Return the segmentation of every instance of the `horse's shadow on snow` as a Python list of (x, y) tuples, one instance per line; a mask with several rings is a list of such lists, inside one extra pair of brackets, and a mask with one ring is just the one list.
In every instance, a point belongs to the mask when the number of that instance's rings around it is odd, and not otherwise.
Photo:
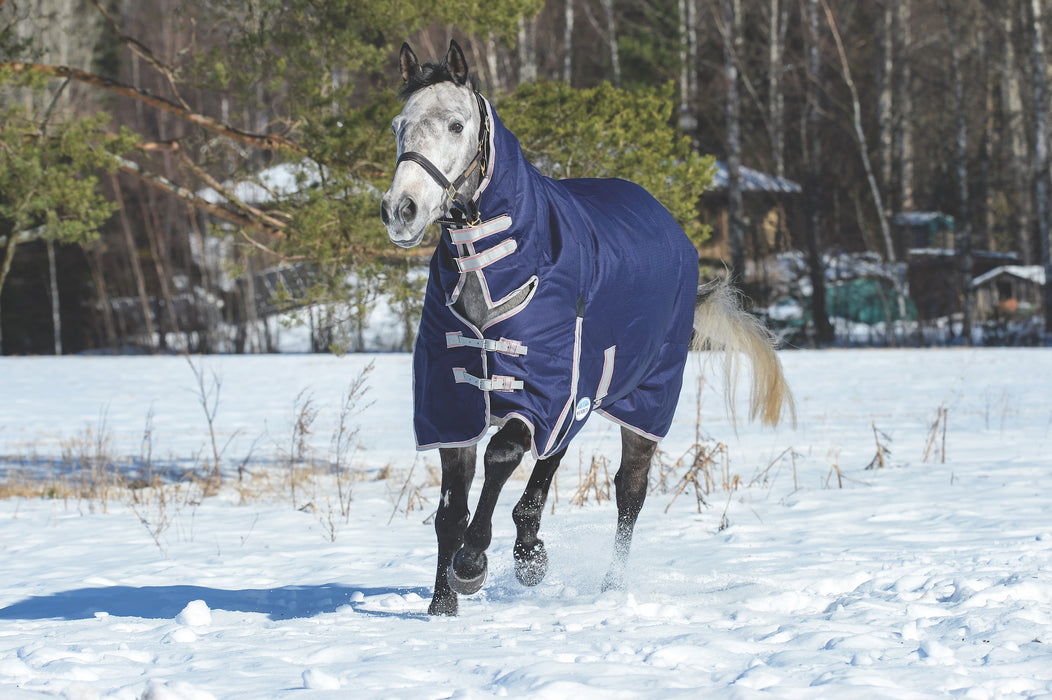
[(203, 600), (212, 610), (265, 614), (273, 621), (314, 617), (348, 606), (357, 613), (374, 616), (408, 619), (427, 619), (426, 613), (406, 610), (404, 605), (396, 605), (388, 609), (375, 609), (376, 602), (383, 606), (383, 596), (414, 594), (423, 598), (430, 595), (430, 591), (422, 588), (364, 588), (332, 583), (328, 584), (259, 589), (230, 590), (188, 585), (150, 586), (118, 586), (83, 588), (28, 598), (0, 609), (0, 620), (64, 619), (69, 620), (90, 619), (103, 613), (114, 616), (154, 619), (173, 619), (193, 600)]

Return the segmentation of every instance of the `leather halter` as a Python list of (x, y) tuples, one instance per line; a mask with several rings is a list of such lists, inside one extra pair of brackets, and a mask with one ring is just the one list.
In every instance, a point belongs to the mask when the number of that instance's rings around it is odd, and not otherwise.
[(454, 207), (462, 213), (466, 222), (470, 225), (476, 225), (481, 221), (478, 207), (473, 198), (459, 190), (466, 183), (477, 168), (484, 173), (487, 163), (489, 124), (483, 99), (477, 91), (475, 94), (480, 116), (479, 142), (477, 152), (465, 170), (451, 182), (444, 173), (427, 158), (418, 152), (406, 151), (397, 158), (396, 167), (406, 161), (411, 161), (422, 167), (435, 182), (442, 188), (445, 195)]

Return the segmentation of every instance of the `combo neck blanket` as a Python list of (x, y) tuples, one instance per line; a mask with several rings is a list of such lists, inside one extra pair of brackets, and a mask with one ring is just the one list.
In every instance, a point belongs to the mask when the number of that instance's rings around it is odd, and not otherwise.
[[(618, 179), (552, 179), (542, 175), (524, 156), (517, 139), (505, 128), (488, 102), (483, 102), (489, 122), (489, 163), (475, 198), (482, 221), (475, 226), (444, 224), (441, 240), (432, 257), (421, 322), (414, 350), (414, 424), (418, 449), (467, 446), (481, 441), (489, 425), (519, 418), (531, 429), (535, 457), (543, 459), (563, 449), (596, 411), (649, 438), (660, 439), (669, 431), (678, 399), (691, 334), (698, 279), (697, 251), (668, 211), (640, 186)], [(522, 300), (479, 329), (453, 309), (469, 275), (477, 275), (490, 309), (523, 295)]]

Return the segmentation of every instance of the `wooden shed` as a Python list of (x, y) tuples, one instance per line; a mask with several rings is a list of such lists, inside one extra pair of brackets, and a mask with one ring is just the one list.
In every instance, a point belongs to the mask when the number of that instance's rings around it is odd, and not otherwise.
[(977, 320), (1013, 320), (1043, 315), (1043, 289), (1046, 282), (1044, 267), (1038, 266), (1004, 265), (993, 269), (975, 278), (972, 283), (975, 293), (975, 315)]
[[(740, 182), (743, 199), (745, 231), (745, 254), (748, 259), (762, 258), (795, 247), (787, 220), (789, 204), (799, 197), (802, 191), (801, 185), (789, 179), (768, 174), (745, 166), (740, 166)], [(724, 161), (716, 160), (716, 169), (710, 189), (703, 195), (701, 205), (702, 221), (712, 226), (712, 238), (699, 251), (701, 259), (712, 262), (729, 262), (731, 258), (728, 209), (728, 170)]]

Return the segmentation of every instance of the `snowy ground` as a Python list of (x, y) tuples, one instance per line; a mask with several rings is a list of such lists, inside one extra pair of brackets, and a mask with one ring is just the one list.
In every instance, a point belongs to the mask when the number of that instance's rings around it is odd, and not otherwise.
[[(355, 484), (350, 519), (328, 526), (323, 508), (295, 510), (281, 497), (240, 505), (233, 487), (200, 503), (168, 503), (168, 525), (154, 539), (126, 501), (0, 500), (0, 696), (6, 698), (441, 698), (832, 697), (1031, 697), (1052, 695), (1052, 353), (1047, 350), (800, 351), (781, 355), (798, 401), (798, 427), (731, 429), (716, 390), (705, 389), (700, 412), (703, 433), (727, 443), (728, 470), (743, 488), (713, 493), (700, 513), (691, 490), (670, 505), (672, 493), (653, 493), (640, 517), (626, 592), (598, 593), (612, 539), (615, 509), (610, 502), (570, 505), (580, 466), (599, 454), (617, 462), (617, 430), (594, 418), (564, 461), (556, 507), (541, 526), (552, 563), (548, 578), (535, 589), (523, 589), (513, 579), (511, 509), (523, 482), (510, 482), (495, 519), (490, 578), (481, 594), (462, 600), (459, 618), (430, 619), (425, 613), (433, 577), (434, 537), (428, 518), (438, 493), (425, 477), (437, 455), (412, 451), (407, 355), (223, 357), (194, 360), (221, 387), (214, 422), (228, 470), (251, 453), (254, 465), (287, 452), (297, 400), (309, 395), (319, 414), (312, 433), (316, 456), (327, 455), (342, 393), (369, 360), (375, 361), (355, 465), (365, 478)], [(204, 415), (185, 358), (0, 359), (0, 474), (50, 468), (55, 457), (99, 451), (183, 467), (203, 462), (212, 454)], [(694, 442), (697, 381), (690, 377), (665, 452), (672, 462)], [(921, 461), (940, 405), (948, 410), (945, 463)], [(407, 512), (400, 490), (410, 471), (430, 504)], [(865, 471), (876, 451), (874, 424), (891, 451), (884, 469)]]

